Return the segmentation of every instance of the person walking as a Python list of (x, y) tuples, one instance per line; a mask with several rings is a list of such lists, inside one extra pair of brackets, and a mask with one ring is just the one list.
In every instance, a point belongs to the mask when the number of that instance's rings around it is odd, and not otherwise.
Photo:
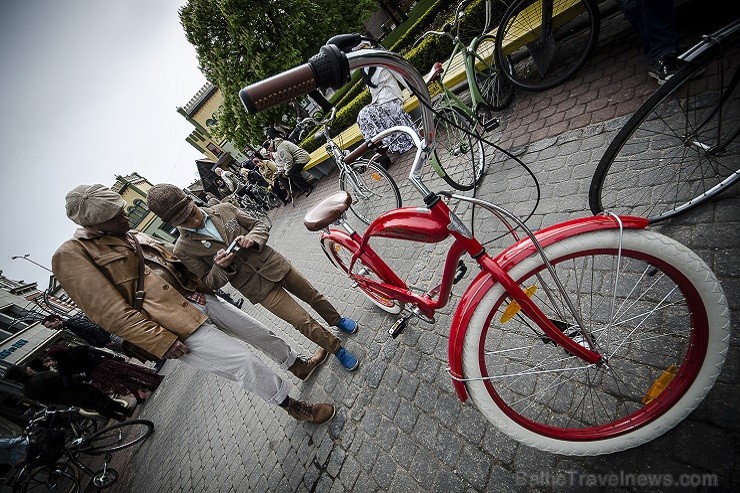
[(90, 323), (84, 323), (82, 319), (78, 319), (70, 318), (64, 321), (61, 316), (56, 314), (51, 314), (42, 319), (42, 324), (47, 328), (54, 330), (68, 330), (78, 337), (82, 339), (90, 345), (99, 348), (104, 347), (118, 352), (122, 352), (121, 344), (123, 339), (106, 331), (96, 324)]
[(151, 370), (138, 365), (128, 363), (108, 352), (99, 350), (91, 346), (83, 345), (68, 347), (57, 344), (50, 346), (47, 352), (48, 356), (56, 362), (56, 367), (66, 386), (71, 386), (76, 375), (84, 373), (92, 385), (107, 393), (113, 393), (123, 395), (130, 394), (134, 396), (139, 403), (143, 402), (160, 384), (164, 377)]
[(25, 366), (11, 365), (4, 375), (5, 379), (23, 384), (23, 396), (44, 404), (74, 406), (95, 411), (108, 418), (123, 421), (132, 415), (134, 407), (125, 407), (121, 401), (113, 399), (100, 390), (93, 386), (82, 382), (77, 382), (69, 387), (65, 386), (61, 376), (55, 371), (45, 371), (37, 372)]
[(160, 370), (165, 361), (156, 357), (144, 350), (124, 340), (119, 336), (112, 334), (90, 320), (84, 315), (63, 320), (58, 314), (52, 314), (47, 316), (42, 320), (42, 324), (46, 327), (53, 330), (68, 330), (92, 346), (99, 348), (103, 347), (124, 355), (130, 358), (135, 358), (144, 363), (150, 361), (155, 362), (155, 370)]
[[(358, 367), (358, 358), (342, 346), (341, 340), (312, 318), (291, 294), (308, 304), (330, 325), (350, 334), (358, 330), (357, 322), (349, 318), (343, 318), (329, 301), (310, 284), (286, 258), (267, 244), (269, 233), (267, 226), (230, 204), (220, 204), (210, 208), (199, 208), (180, 188), (170, 184), (157, 184), (147, 191), (147, 204), (149, 209), (170, 224), (178, 227), (180, 234), (175, 244), (174, 252), (210, 289), (217, 289), (229, 283), (253, 304), (260, 304), (275, 315), (289, 323), (309, 339), (336, 356), (344, 368), (351, 371)], [(238, 251), (227, 252), (226, 247), (233, 243), (238, 247)]]
[(77, 186), (66, 195), (66, 215), (79, 226), (72, 238), (61, 245), (52, 257), (52, 271), (66, 292), (95, 323), (159, 357), (173, 359), (232, 381), (271, 404), (283, 407), (294, 419), (321, 424), (328, 422), (335, 415), (335, 407), (327, 402), (312, 404), (289, 397), (291, 384), (275, 373), (239, 340), (246, 342), (301, 379), (306, 379), (328, 356), (320, 347), (308, 361), (297, 357), (295, 351), (262, 324), (234, 306), (218, 298), (162, 243), (144, 234), (130, 230), (125, 202), (119, 194), (100, 184)]

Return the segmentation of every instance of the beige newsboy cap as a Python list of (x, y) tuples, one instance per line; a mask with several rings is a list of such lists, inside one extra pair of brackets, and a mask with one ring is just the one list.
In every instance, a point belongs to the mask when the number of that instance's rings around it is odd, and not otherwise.
[(66, 211), (67, 215), (72, 221), (81, 226), (88, 226), (102, 223), (114, 218), (123, 210), (126, 205), (125, 201), (120, 195), (109, 188), (101, 184), (94, 184), (90, 185), (80, 185), (68, 192), (65, 198), (66, 202)]

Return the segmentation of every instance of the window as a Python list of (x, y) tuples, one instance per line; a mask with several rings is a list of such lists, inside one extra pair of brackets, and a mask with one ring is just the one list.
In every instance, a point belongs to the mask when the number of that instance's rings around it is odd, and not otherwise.
[(140, 199), (135, 199), (132, 206), (130, 206), (127, 210), (129, 218), (129, 224), (131, 228), (134, 228), (141, 223), (146, 216), (148, 214), (149, 210), (144, 201)]
[(224, 152), (219, 147), (212, 143), (208, 143), (206, 147), (211, 152), (217, 157), (220, 157)]

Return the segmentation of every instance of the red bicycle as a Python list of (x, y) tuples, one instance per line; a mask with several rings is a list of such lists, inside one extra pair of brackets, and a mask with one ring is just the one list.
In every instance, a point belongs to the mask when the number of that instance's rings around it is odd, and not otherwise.
[[(291, 99), (317, 87), (338, 87), (349, 80), (350, 70), (372, 65), (387, 67), (405, 78), (421, 101), (424, 141), (411, 129), (396, 127), (374, 137), (374, 142), (395, 131), (404, 131), (416, 142), (417, 152), (408, 178), (424, 198), (425, 207), (402, 207), (379, 216), (361, 236), (343, 219), (352, 199), (346, 191), (333, 194), (311, 209), (303, 222), (311, 230), (321, 231), (320, 240), (326, 255), (373, 303), (392, 313), (404, 313), (389, 332), (395, 337), (412, 315), (432, 323), (436, 312), (448, 303), (452, 287), (466, 272), (461, 258), (467, 254), (481, 269), (462, 296), (453, 314), (449, 340), (449, 372), (460, 400), (471, 399), (486, 418), (508, 435), (535, 448), (562, 454), (591, 455), (610, 453), (637, 446), (661, 435), (684, 419), (705, 397), (720, 372), (729, 343), (729, 313), (725, 296), (715, 275), (694, 252), (674, 240), (646, 229), (646, 218), (610, 215), (592, 216), (556, 224), (534, 233), (511, 213), (487, 201), (453, 194), (431, 192), (422, 181), (422, 168), (433, 156), (435, 134), (428, 92), (420, 75), (400, 55), (376, 50), (349, 51), (360, 41), (347, 35), (326, 46), (306, 64), (244, 88), (239, 94), (248, 111), (254, 112)], [(420, 293), (402, 280), (370, 245), (376, 237), (432, 244), (452, 239), (438, 287)], [(499, 218), (516, 238), (516, 230), (524, 231), (526, 236), (492, 257), (445, 201), (468, 201)]]

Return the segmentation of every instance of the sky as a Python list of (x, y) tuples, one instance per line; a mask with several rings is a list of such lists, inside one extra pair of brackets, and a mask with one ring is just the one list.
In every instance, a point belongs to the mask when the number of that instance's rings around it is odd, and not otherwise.
[(194, 161), (203, 155), (184, 140), (194, 128), (175, 110), (186, 105), (206, 81), (199, 70), (194, 48), (187, 41), (177, 13), (186, 0), (0, 0), (0, 225), (0, 269), (7, 278), (37, 283), (41, 290), (48, 288), (50, 273), (30, 261), (10, 258), (23, 255), (49, 269), (53, 253), (77, 228), (65, 215), (65, 194), (79, 184), (101, 183), (110, 187), (118, 176), (136, 172), (153, 183), (169, 182), (184, 188), (198, 178)]

